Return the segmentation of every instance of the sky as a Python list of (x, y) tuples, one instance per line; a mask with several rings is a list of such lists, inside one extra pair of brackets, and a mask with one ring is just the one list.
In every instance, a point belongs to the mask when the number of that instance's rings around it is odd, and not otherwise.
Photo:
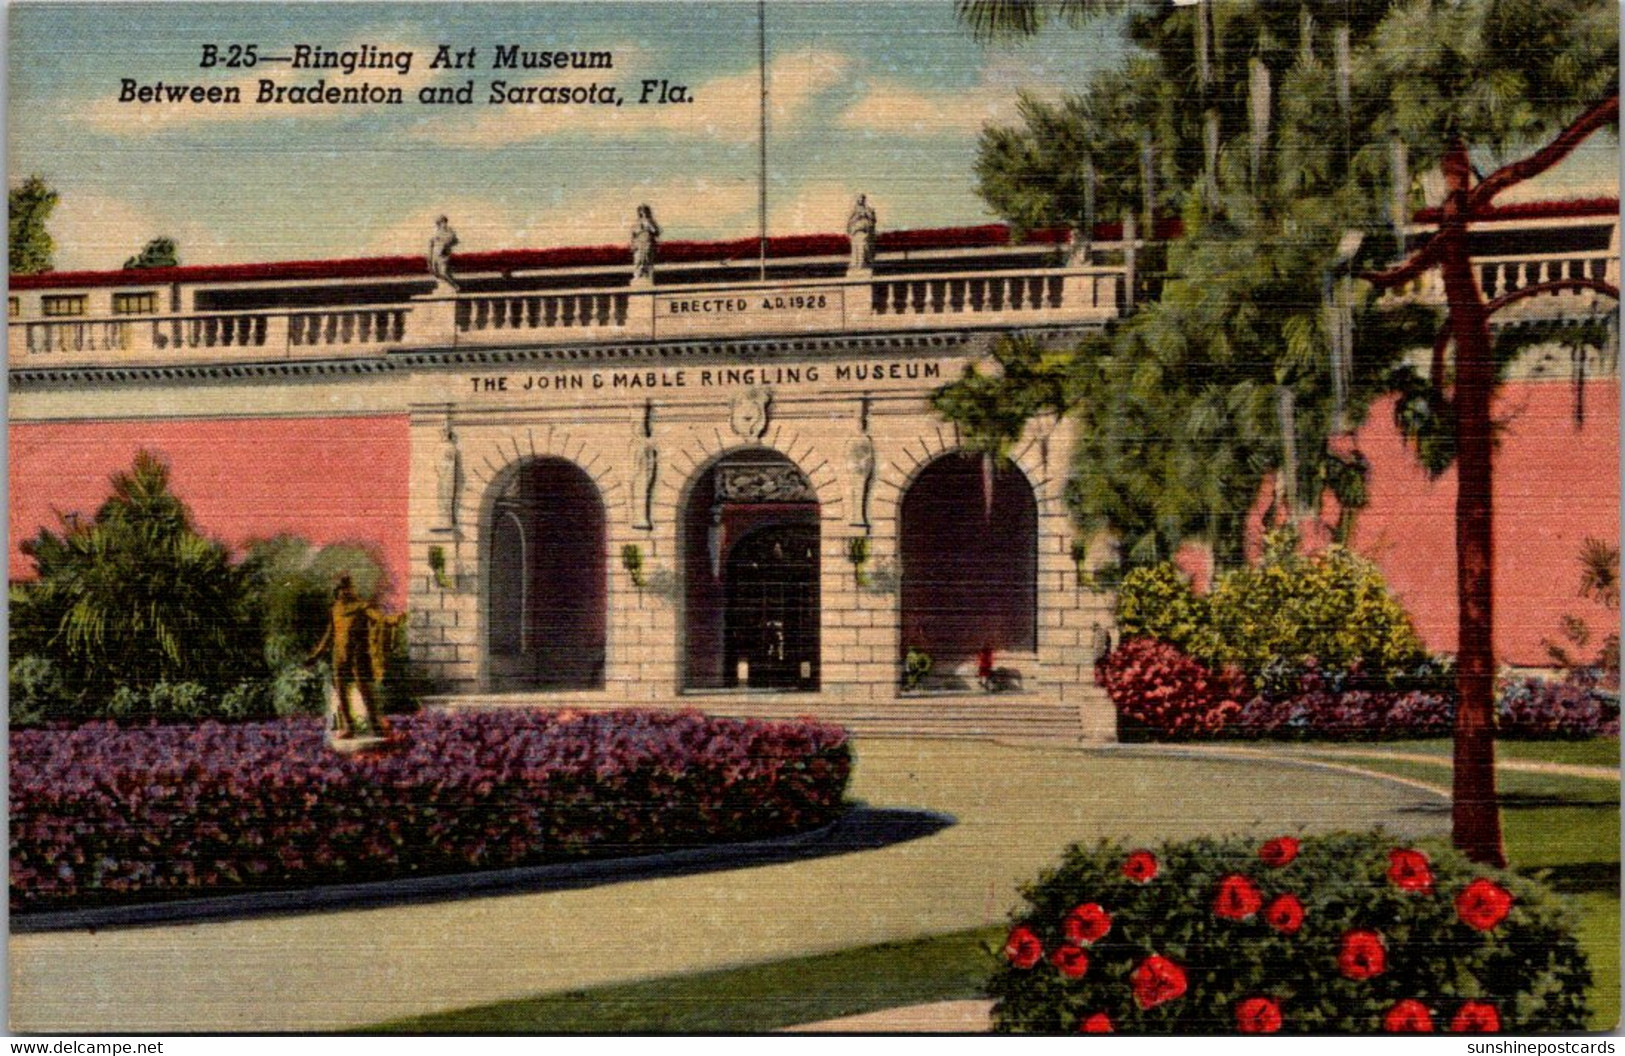
[[(739, 238), (757, 232), (758, 110), (756, 3), (670, 0), (658, 3), (343, 4), (21, 3), (9, 7), (7, 180), (39, 172), (62, 196), (50, 223), (61, 269), (117, 267), (152, 236), (174, 237), (185, 264), (421, 253), (439, 213), (450, 215), (463, 251), (625, 242), (638, 203), (650, 203), (668, 239)], [(996, 220), (975, 194), (974, 149), (983, 124), (1013, 120), (1018, 89), (1052, 95), (1121, 60), (1124, 46), (1112, 21), (995, 47), (980, 46), (954, 21), (952, 0), (893, 3), (770, 0), (766, 8), (769, 81), (769, 230), (774, 234), (841, 231), (855, 194), (867, 193), (884, 229), (978, 224)], [(403, 89), (408, 104), (398, 107), (143, 105), (117, 102), (124, 77), (140, 84), (239, 85), (250, 100), (263, 76), (284, 85), (369, 83)], [(287, 55), (294, 48), (413, 50), (411, 72), (200, 68), (204, 45), (257, 44), (260, 55)], [(517, 85), (615, 85), (629, 98), (619, 107), (484, 104), (495, 78)], [(1595, 144), (1529, 195), (1617, 193), (1617, 148), (1611, 139)], [(496, 45), (611, 52), (614, 69), (555, 71), (490, 69)], [(415, 101), (419, 89), (461, 85), (473, 77), (474, 106), (422, 106)], [(688, 86), (693, 104), (637, 104), (645, 78)], [(474, 70), (428, 68), (439, 44), (476, 49)]]

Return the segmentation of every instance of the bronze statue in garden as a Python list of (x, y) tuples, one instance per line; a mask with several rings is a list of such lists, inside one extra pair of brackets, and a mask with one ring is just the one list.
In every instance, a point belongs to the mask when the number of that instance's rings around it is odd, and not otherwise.
[(359, 598), (350, 575), (342, 574), (337, 581), (327, 629), (306, 660), (308, 666), (326, 655), (331, 661), (336, 702), (334, 709), (334, 738), (351, 738), (355, 734), (349, 694), (353, 688), (360, 696), (369, 730), (380, 735), (389, 735), (390, 728), (377, 703), (377, 688), (384, 676), (390, 635), (405, 619), (405, 613), (389, 616), (372, 603)]

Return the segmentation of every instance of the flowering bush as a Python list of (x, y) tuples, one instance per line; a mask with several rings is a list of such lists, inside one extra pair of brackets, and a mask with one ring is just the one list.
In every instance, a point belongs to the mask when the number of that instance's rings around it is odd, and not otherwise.
[(1351, 690), (1340, 693), (1325, 689), (1283, 697), (1255, 696), (1242, 705), (1223, 730), (1224, 735), (1233, 737), (1282, 739), (1302, 737), (1337, 739), (1387, 739), (1449, 735), (1453, 727), (1455, 705), (1451, 696), (1414, 691)]
[[(1110, 843), (1069, 850), (1060, 865), (1023, 890), (1027, 904), (1014, 923), (1001, 966), (990, 983), (996, 1029), (1004, 1032), (1097, 1033), (1299, 1033), (1548, 1032), (1585, 1029), (1590, 973), (1568, 917), (1542, 885), (1514, 874), (1477, 866), (1441, 844), (1399, 842), (1379, 832), (1275, 840), (1203, 839), (1130, 852)], [(1111, 924), (1083, 945), (1076, 922), (1085, 912)]]
[(324, 747), (322, 724), (312, 717), (243, 724), (124, 728), (98, 722), (70, 730), (15, 731), (11, 741), (11, 902), (13, 909), (47, 909), (513, 866), (581, 856), (650, 853), (693, 844), (767, 837), (817, 827), (838, 815), (849, 773), (850, 751), (845, 730), (831, 725), (712, 718), (693, 713), (627, 712), (582, 715), (506, 710), (498, 712), (429, 713), (397, 719), (405, 745), (385, 754), (343, 756)]
[(1619, 735), (1619, 703), (1617, 694), (1594, 688), (1581, 680), (1549, 681), (1532, 677), (1503, 683), (1499, 688), (1497, 703), (1498, 728), (1502, 734), (1514, 737), (1543, 738), (1580, 738)]
[(1245, 699), (1245, 682), (1230, 672), (1215, 674), (1171, 645), (1148, 638), (1130, 639), (1110, 654), (1100, 666), (1100, 679), (1125, 723), (1121, 732), (1129, 737), (1141, 730), (1163, 738), (1188, 738), (1216, 734), (1240, 708), (1239, 701)]

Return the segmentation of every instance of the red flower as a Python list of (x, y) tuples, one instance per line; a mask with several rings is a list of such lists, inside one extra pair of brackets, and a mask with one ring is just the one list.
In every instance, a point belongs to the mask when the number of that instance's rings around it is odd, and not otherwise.
[(1114, 1033), (1114, 1028), (1111, 1020), (1108, 1015), (1102, 1012), (1097, 1012), (1084, 1019), (1079, 1028), (1079, 1033), (1100, 1034)]
[(1295, 859), (1299, 851), (1300, 843), (1297, 839), (1283, 836), (1270, 840), (1263, 844), (1259, 851), (1259, 857), (1266, 865), (1276, 868), (1283, 867)]
[(1111, 930), (1112, 918), (1099, 904), (1089, 903), (1078, 906), (1068, 915), (1063, 924), (1063, 931), (1067, 939), (1074, 943), (1087, 946), (1105, 936)]
[(1025, 970), (1034, 967), (1043, 957), (1043, 947), (1037, 936), (1025, 926), (1018, 926), (1011, 932), (1003, 952), (1013, 966)]
[(1456, 1033), (1495, 1033), (1501, 1031), (1501, 1022), (1496, 1008), (1490, 1004), (1472, 1001), (1466, 1001), (1451, 1020), (1450, 1031)]
[(1235, 1009), (1237, 1031), (1244, 1034), (1271, 1034), (1279, 1031), (1282, 1024), (1282, 1017), (1278, 1004), (1269, 998), (1261, 997), (1251, 997), (1240, 1002)]
[(1419, 851), (1408, 849), (1397, 849), (1389, 852), (1390, 867), (1387, 872), (1388, 879), (1401, 890), (1422, 893), (1431, 893), (1433, 886), (1433, 879), (1427, 856)]
[(1265, 908), (1265, 919), (1269, 926), (1280, 933), (1289, 935), (1294, 934), (1301, 928), (1305, 914), (1302, 904), (1295, 895), (1289, 893), (1278, 896)]
[(1262, 895), (1256, 885), (1247, 876), (1232, 874), (1222, 878), (1213, 906), (1213, 912), (1219, 917), (1232, 920), (1246, 920), (1254, 916), (1263, 905)]
[(1491, 930), (1506, 918), (1513, 902), (1513, 896), (1499, 885), (1489, 880), (1481, 878), (1473, 881), (1457, 896), (1456, 907), (1459, 918), (1469, 926), (1481, 931)]
[(1051, 963), (1067, 978), (1079, 978), (1086, 974), (1089, 966), (1089, 957), (1081, 947), (1074, 945), (1062, 945), (1057, 948), (1050, 957)]
[(1431, 1011), (1421, 1002), (1414, 999), (1404, 999), (1395, 1004), (1384, 1016), (1383, 1025), (1385, 1031), (1391, 1033), (1433, 1033), (1434, 1026)]
[(1131, 853), (1125, 861), (1122, 870), (1124, 875), (1134, 883), (1147, 884), (1157, 876), (1159, 869), (1159, 864), (1155, 856), (1150, 851), (1138, 850)]
[(1386, 967), (1385, 949), (1382, 938), (1375, 932), (1367, 930), (1354, 930), (1344, 934), (1338, 960), (1339, 971), (1347, 978), (1355, 980), (1366, 980), (1382, 974)]
[(1147, 1010), (1184, 995), (1187, 988), (1186, 975), (1181, 967), (1159, 955), (1152, 955), (1140, 963), (1132, 973), (1131, 978), (1135, 999), (1141, 1010)]

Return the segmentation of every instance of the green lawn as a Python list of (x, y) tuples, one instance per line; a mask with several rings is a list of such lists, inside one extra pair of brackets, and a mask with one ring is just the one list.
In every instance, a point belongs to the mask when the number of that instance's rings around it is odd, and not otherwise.
[[(1620, 1022), (1621, 970), (1620, 943), (1620, 784), (1610, 780), (1502, 771), (1497, 778), (1502, 801), (1504, 836), (1511, 867), (1527, 875), (1543, 879), (1554, 889), (1570, 897), (1579, 920), (1579, 938), (1589, 958), (1594, 976), (1591, 1025), (1598, 1030), (1614, 1029)], [(1360, 766), (1432, 784), (1448, 784), (1448, 771), (1426, 764), (1361, 758)], [(1585, 748), (1597, 742), (1514, 742), (1531, 752), (1523, 757), (1577, 763), (1577, 758), (1556, 758), (1560, 753), (1542, 753), (1540, 749)], [(1617, 754), (1617, 742), (1607, 742)]]
[(1002, 926), (747, 967), (525, 999), (384, 1024), (365, 1033), (756, 1033), (886, 1008), (981, 996), (981, 986), (994, 967), (989, 949), (1004, 943)]
[[(1533, 741), (1501, 740), (1496, 744), (1497, 757), (1501, 759), (1583, 765), (1619, 766), (1620, 760), (1620, 741), (1612, 737), (1577, 741)], [(1409, 753), (1435, 754), (1447, 757), (1453, 752), (1451, 738), (1433, 738), (1420, 740), (1405, 740), (1364, 744), (1304, 744), (1304, 748), (1334, 748), (1339, 751), (1355, 751), (1363, 749)]]
[[(752, 1032), (916, 1003), (979, 997), (991, 965), (987, 947), (1003, 941), (1003, 927), (987, 927), (910, 941), (866, 946), (752, 966), (547, 995), (387, 1023), (369, 1031), (413, 1033)], [(1606, 780), (1511, 772), (1501, 775), (1507, 847), (1515, 869), (1544, 879), (1570, 898), (1579, 920), (1579, 936), (1594, 969), (1592, 1027), (1606, 1030), (1618, 1024), (1620, 1011), (1619, 784)], [(1617, 760), (1617, 742), (1521, 742), (1505, 757), (1592, 764)], [(1360, 759), (1362, 767), (1437, 785), (1448, 783), (1448, 773), (1429, 763)], [(1447, 742), (1401, 742), (1387, 747), (1402, 751), (1448, 751)], [(1300, 781), (1313, 771), (1298, 771)]]

